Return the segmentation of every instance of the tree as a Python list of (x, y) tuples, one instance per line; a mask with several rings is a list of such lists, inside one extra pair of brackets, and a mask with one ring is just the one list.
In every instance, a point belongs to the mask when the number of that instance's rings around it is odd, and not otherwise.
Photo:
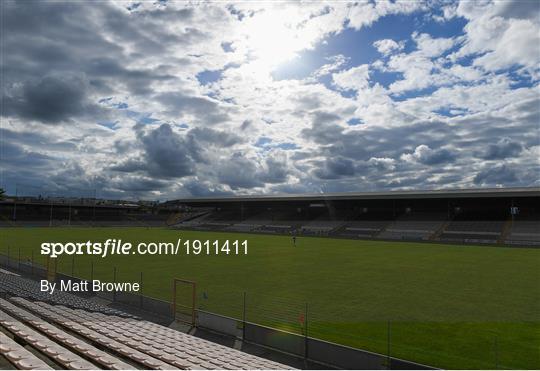
[(0, 188), (0, 200), (4, 199), (4, 196), (6, 192), (5, 191), (3, 188)]

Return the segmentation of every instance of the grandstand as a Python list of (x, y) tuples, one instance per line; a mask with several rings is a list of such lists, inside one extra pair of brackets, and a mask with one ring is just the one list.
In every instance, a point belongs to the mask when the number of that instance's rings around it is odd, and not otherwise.
[(109, 203), (102, 200), (91, 203), (86, 200), (77, 201), (58, 199), (45, 199), (11, 198), (0, 201), (0, 227), (15, 227), (19, 226), (32, 227), (64, 227), (68, 226), (99, 227), (113, 227), (130, 226), (153, 227), (165, 226), (169, 223), (176, 223), (183, 220), (181, 210), (177, 208), (160, 208), (156, 206), (122, 203)]
[(367, 239), (425, 241), (438, 241), (456, 243), (498, 243), (516, 245), (540, 245), (540, 190), (536, 188), (518, 188), (514, 189), (486, 189), (445, 191), (366, 193), (283, 196), (187, 199), (168, 202), (177, 206), (188, 207), (194, 210), (203, 209), (207, 212), (197, 218), (174, 224), (176, 228), (264, 233), (326, 236)]
[(19, 200), (0, 201), (0, 227), (27, 226), (41, 227), (82, 226), (109, 227), (125, 226), (172, 227), (185, 229), (321, 236), (368, 239), (424, 241), (438, 241), (454, 243), (497, 243), (513, 245), (540, 245), (540, 190), (536, 188), (510, 188), (442, 191), (326, 194), (322, 195), (248, 196), (175, 200), (156, 205), (93, 203), (77, 203)]
[(290, 367), (211, 342), (110, 308), (68, 293), (43, 294), (38, 290), (37, 283), (6, 271), (0, 271), (0, 290), (5, 298), (0, 298), (0, 362), (4, 358), (12, 367), (23, 369), (224, 369), (290, 369)]

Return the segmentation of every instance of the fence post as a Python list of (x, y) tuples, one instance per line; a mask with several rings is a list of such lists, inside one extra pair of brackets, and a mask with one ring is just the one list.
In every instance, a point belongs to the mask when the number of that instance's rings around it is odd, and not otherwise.
[(245, 338), (246, 320), (246, 293), (244, 290), (243, 297), (243, 314), (242, 318), (243, 322), (242, 331), (242, 339), (244, 342)]
[(140, 275), (140, 285), (139, 290), (140, 296), (139, 294), (140, 300), (140, 307), (143, 308), (143, 277), (143, 273), (141, 270)]
[(391, 326), (390, 321), (387, 321), (387, 369), (391, 369)]
[[(116, 266), (114, 266), (113, 271), (113, 282), (114, 286), (115, 286), (117, 274), (117, 270)], [(113, 302), (116, 301), (116, 288), (113, 292)]]
[(495, 360), (495, 369), (499, 369), (499, 362), (498, 345), (498, 339), (497, 335), (495, 335), (494, 342)]
[(305, 304), (304, 323), (305, 330), (304, 345), (304, 354), (305, 362), (307, 362), (308, 356), (308, 303)]

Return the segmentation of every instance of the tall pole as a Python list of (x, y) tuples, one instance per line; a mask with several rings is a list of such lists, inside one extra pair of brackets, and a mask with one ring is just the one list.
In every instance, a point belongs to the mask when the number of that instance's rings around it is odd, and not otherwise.
[(49, 227), (52, 227), (52, 223), (53, 211), (53, 201), (51, 197), (50, 202), (50, 216)]
[(18, 198), (18, 186), (16, 182), (15, 187), (15, 200), (13, 214), (13, 220), (16, 221), (17, 202)]
[(71, 226), (71, 201), (70, 199), (69, 208), (68, 224), (68, 226)]
[(93, 214), (93, 224), (95, 224), (96, 210), (96, 203), (97, 201), (96, 199), (97, 195), (97, 191), (95, 187), (94, 189), (94, 197)]

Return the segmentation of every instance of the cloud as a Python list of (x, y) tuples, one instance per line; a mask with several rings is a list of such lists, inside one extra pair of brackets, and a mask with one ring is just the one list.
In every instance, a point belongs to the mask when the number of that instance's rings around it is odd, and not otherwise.
[(450, 150), (444, 149), (433, 150), (428, 146), (423, 144), (418, 146), (417, 146), (413, 153), (409, 153), (401, 155), (401, 159), (408, 162), (415, 162), (420, 163), (426, 165), (436, 165), (449, 162), (453, 162), (455, 160), (455, 156)]
[(540, 36), (537, 31), (540, 26), (540, 8), (536, 2), (508, 1), (510, 2), (460, 2), (456, 14), (470, 20), (465, 27), (466, 37), (462, 48), (452, 55), (455, 60), (472, 55), (482, 55), (474, 60), (474, 64), (483, 68), (488, 71), (495, 71), (517, 65), (524, 67), (527, 73), (538, 73), (538, 57), (540, 53)]
[[(233, 3), (141, 2), (137, 5), (120, 2), (19, 2), (3, 1), (4, 18), (1, 153), (3, 159), (0, 185), (13, 192), (15, 183), (27, 182), (55, 192), (95, 189), (111, 197), (165, 198), (248, 193), (347, 191), (538, 184), (538, 123), (540, 119), (538, 27), (538, 5), (533, 2), (475, 2), (443, 3), (403, 1), (282, 3)], [(205, 71), (219, 71), (219, 78), (202, 84), (198, 76)], [(391, 24), (408, 24), (410, 28), (385, 27)]]
[(347, 70), (332, 74), (332, 78), (335, 85), (341, 89), (346, 90), (356, 90), (356, 91), (364, 89), (369, 86), (369, 65), (364, 64)]
[(201, 128), (195, 128), (189, 131), (189, 135), (194, 136), (196, 142), (202, 142), (215, 145), (219, 147), (230, 147), (245, 141), (239, 136), (233, 133), (211, 129), (212, 128), (203, 127)]
[(143, 152), (142, 164), (137, 162), (132, 163), (133, 167), (127, 170), (125, 166), (123, 171), (134, 171), (144, 169), (150, 176), (168, 178), (180, 178), (195, 174), (196, 168), (196, 160), (199, 149), (196, 144), (176, 133), (172, 129), (170, 125), (166, 124), (162, 125), (146, 134), (143, 133), (139, 134), (139, 140), (142, 146)]
[(342, 157), (335, 158), (329, 158), (324, 161), (321, 168), (316, 169), (314, 173), (318, 178), (323, 179), (338, 179), (344, 177), (352, 177), (355, 173), (355, 166), (353, 161), (349, 159)]
[(20, 87), (14, 87), (3, 97), (6, 106), (5, 113), (8, 116), (14, 116), (26, 119), (34, 120), (49, 124), (58, 124), (62, 122), (69, 121), (82, 115), (96, 114), (100, 112), (98, 106), (90, 102), (88, 96), (88, 89), (87, 82), (79, 76), (67, 74), (69, 75), (48, 75), (40, 79), (26, 82)]
[(517, 171), (510, 166), (506, 164), (500, 164), (492, 167), (488, 167), (476, 174), (474, 178), (474, 182), (476, 185), (489, 186), (497, 186), (504, 185), (508, 186), (516, 183), (518, 179)]
[(523, 149), (522, 145), (519, 142), (511, 140), (510, 138), (503, 138), (495, 144), (490, 144), (487, 148), (485, 153), (481, 157), (487, 160), (491, 160), (504, 159), (510, 157), (516, 157), (520, 154)]
[(381, 17), (392, 14), (409, 14), (420, 10), (426, 6), (420, 2), (403, 0), (393, 1), (381, 1), (374, 3), (362, 2), (356, 3), (350, 7), (349, 14), (349, 27), (359, 30), (363, 27), (370, 26)]
[(397, 42), (391, 39), (381, 39), (383, 40), (378, 40), (373, 43), (373, 45), (377, 50), (380, 53), (385, 56), (387, 56), (393, 52), (402, 50), (403, 49), (405, 45), (404, 41), (401, 41)]
[(233, 190), (238, 190), (244, 188), (251, 188), (260, 187), (264, 184), (257, 178), (257, 167), (253, 161), (246, 158), (240, 153), (235, 153), (218, 169), (218, 179), (222, 184), (226, 184)]

